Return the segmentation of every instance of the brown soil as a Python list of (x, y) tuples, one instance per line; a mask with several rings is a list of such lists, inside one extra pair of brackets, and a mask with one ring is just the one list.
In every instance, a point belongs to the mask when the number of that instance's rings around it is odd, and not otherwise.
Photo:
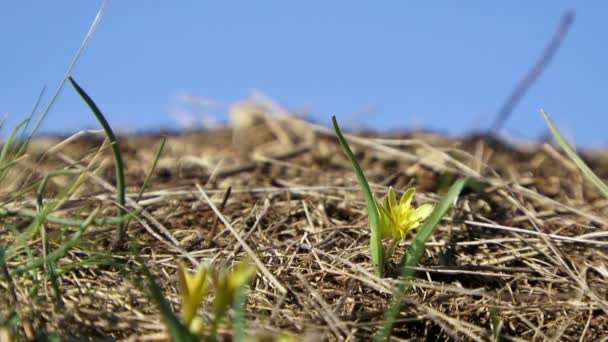
[[(108, 254), (116, 229), (113, 225), (92, 226), (58, 264), (63, 307), (56, 303), (50, 281), (42, 278), (43, 268), (12, 276), (13, 289), (5, 277), (0, 275), (0, 313), (17, 306), (22, 337), (55, 333), (67, 338), (161, 340), (167, 337), (158, 309), (140, 285), (142, 275), (134, 271), (144, 263), (156, 277), (175, 308), (179, 308), (175, 272), (179, 261), (229, 266), (248, 253), (234, 237), (237, 232), (275, 280), (270, 279), (262, 269), (251, 284), (247, 306), (247, 334), (274, 336), (283, 333), (316, 340), (369, 340), (379, 325), (398, 281), (390, 277), (379, 279), (373, 275), (369, 249), (369, 231), (363, 198), (351, 167), (331, 130), (290, 117), (234, 129), (227, 128), (169, 136), (150, 184), (137, 204), (145, 210), (128, 224), (128, 251)], [(477, 175), (487, 186), (482, 193), (464, 193), (433, 234), (393, 331), (393, 340), (489, 340), (494, 334), (492, 319), (502, 323), (503, 339), (593, 341), (608, 336), (608, 203), (581, 175), (574, 165), (550, 144), (514, 146), (486, 136), (450, 138), (426, 132), (377, 137), (370, 133), (347, 137), (378, 197), (383, 196), (390, 184), (399, 191), (411, 186), (416, 187), (415, 203), (435, 203), (457, 175)], [(108, 146), (103, 147), (102, 135), (83, 134), (61, 146), (59, 138), (38, 138), (2, 184), (3, 207), (35, 209), (35, 188), (26, 188), (50, 171), (76, 164), (91, 168), (88, 178), (52, 216), (83, 219), (98, 207), (102, 216), (116, 216), (114, 163)], [(125, 162), (129, 198), (135, 200), (154, 159), (161, 135), (127, 136), (119, 139)], [(12, 224), (17, 230), (0, 229), (0, 241), (8, 246), (31, 220), (22, 217), (0, 218), (2, 226)], [(47, 228), (50, 247), (54, 250), (78, 229), (49, 223)], [(608, 156), (601, 152), (585, 154), (586, 160), (603, 179), (608, 179)], [(69, 187), (74, 175), (51, 178), (44, 198), (51, 199)], [(229, 186), (232, 190), (222, 211), (231, 227), (218, 220), (197, 185), (219, 206)], [(8, 264), (9, 271), (29, 263), (25, 250), (19, 249)], [(28, 245), (34, 258), (41, 255), (41, 240), (35, 235)], [(411, 235), (398, 248), (391, 262), (396, 265), (408, 246)], [(229, 340), (230, 325), (223, 326), (222, 335)]]

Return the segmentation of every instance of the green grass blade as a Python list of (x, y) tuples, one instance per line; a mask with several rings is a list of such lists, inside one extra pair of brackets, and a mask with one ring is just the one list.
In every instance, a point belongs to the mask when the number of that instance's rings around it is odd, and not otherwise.
[(51, 285), (53, 289), (53, 292), (55, 296), (55, 300), (58, 307), (63, 307), (64, 303), (64, 302), (62, 298), (59, 280), (59, 278), (56, 270), (56, 266), (54, 262), (48, 261), (47, 265), (48, 269), (49, 277), (51, 281)]
[(412, 268), (417, 265), (424, 252), (426, 242), (433, 232), (451, 205), (457, 201), (459, 195), (465, 187), (470, 187), (476, 190), (481, 190), (481, 184), (475, 177), (465, 177), (456, 181), (450, 188), (448, 192), (435, 207), (431, 214), (419, 229), (406, 255), (405, 254), (401, 261), (402, 270), (400, 276), (400, 282), (391, 304), (384, 315), (384, 322), (382, 327), (374, 338), (374, 341), (386, 341), (391, 331), (394, 321), (401, 308), (402, 300), (409, 285), (409, 278), (410, 280), (416, 271)]
[[(27, 141), (30, 135), (28, 132), (29, 124), (31, 123), (32, 119), (37, 111), (39, 107), (45, 92), (46, 92), (46, 86), (43, 86), (39, 94), (29, 115), (26, 119), (29, 119), (28, 123), (24, 126), (22, 133), (20, 137), (20, 142), (23, 142)], [(24, 143), (21, 146), (20, 150), (18, 151), (17, 156), (21, 156), (25, 151), (26, 144)]]
[(417, 232), (415, 237), (407, 253), (401, 261), (401, 265), (407, 267), (413, 267), (417, 265), (420, 258), (424, 252), (425, 244), (451, 205), (455, 204), (461, 192), (467, 187), (468, 187), (480, 192), (482, 185), (475, 177), (468, 177), (460, 178), (452, 185), (447, 193), (439, 202), (429, 217), (425, 221), (421, 227)]
[[(16, 255), (13, 254), (18, 248), (26, 246), (33, 237), (40, 231), (48, 217), (57, 207), (76, 187), (76, 181), (72, 180), (70, 185), (64, 189), (53, 199), (49, 201), (46, 205), (42, 205), (43, 200), (41, 191), (44, 191), (48, 178), (48, 174), (41, 182), (42, 189), (39, 187), (37, 195), (37, 206), (36, 210), (28, 210), (28, 212), (32, 212), (34, 216), (29, 216), (33, 219), (26, 229), (15, 237), (9, 249), (9, 254), (11, 258)], [(17, 210), (13, 216), (25, 216), (23, 210)], [(0, 216), (4, 216), (4, 212), (3, 208), (0, 208)], [(45, 244), (45, 239), (43, 239), (43, 247)], [(58, 172), (56, 171), (52, 171), (49, 173)]]
[(93, 222), (99, 211), (100, 210), (96, 210), (89, 215), (81, 224), (79, 230), (76, 231), (69, 240), (65, 241), (59, 248), (50, 253), (45, 257), (39, 258), (27, 265), (21, 266), (17, 268), (13, 271), (13, 274), (20, 274), (36, 268), (44, 267), (45, 264), (54, 263), (59, 259), (66, 255), (69, 250), (75, 246), (82, 236), (90, 224)]
[(22, 127), (29, 122), (29, 118), (26, 118), (18, 123), (9, 133), (3, 144), (2, 149), (0, 153), (0, 169), (2, 170), (2, 174), (0, 178), (4, 176), (5, 170), (6, 172), (8, 168), (4, 165), (9, 163), (13, 160), (6, 162), (5, 160), (10, 151), (11, 145), (13, 141), (15, 135), (19, 130)]
[(503, 324), (503, 322), (499, 316), (496, 309), (492, 308), (490, 310), (492, 329), (492, 341), (497, 342), (503, 341), (502, 340), (501, 335)]
[[(106, 119), (90, 96), (80, 87), (72, 77), (68, 78), (74, 88), (87, 104), (102, 126), (106, 135), (110, 141), (115, 161), (116, 182), (116, 186), (118, 194), (119, 212), (120, 217), (126, 213), (125, 208), (126, 203), (125, 196), (124, 166), (118, 142), (114, 133)], [(123, 244), (126, 237), (126, 232), (123, 224), (120, 224), (118, 228), (116, 239), (114, 242), (114, 248), (119, 248)]]
[[(84, 221), (77, 219), (70, 219), (48, 215), (47, 213), (41, 217), (39, 213), (34, 210), (28, 209), (9, 210), (5, 208), (0, 207), (0, 217), (12, 217), (16, 216), (20, 217), (38, 219), (42, 222), (48, 222), (66, 226), (76, 227), (81, 226)], [(126, 222), (139, 214), (141, 210), (139, 209), (121, 216), (97, 218), (92, 223), (99, 226), (105, 225), (120, 224)]]
[(243, 342), (245, 339), (245, 332), (246, 324), (245, 313), (245, 309), (247, 301), (247, 285), (243, 285), (236, 290), (233, 307), (234, 309), (234, 323), (233, 321), (234, 332), (233, 341), (238, 342)]
[(346, 140), (342, 134), (335, 115), (332, 118), (332, 122), (338, 139), (342, 147), (353, 167), (365, 197), (371, 230), (371, 235), (370, 244), (372, 260), (377, 277), (383, 277), (384, 271), (384, 259), (383, 250), (380, 232), (380, 220), (379, 211), (376, 200), (365, 177)]
[(35, 134), (46, 116), (52, 107), (59, 95), (64, 85), (81, 55), (87, 45), (102, 17), (108, 0), (104, 0), (101, 5), (93, 21), (90, 26), (88, 31), (76, 52), (67, 69), (62, 80), (51, 97), (47, 105), (36, 122), (32, 130), (28, 139), (25, 143), (26, 147), (31, 139)]
[(568, 156), (576, 165), (581, 171), (587, 179), (591, 181), (600, 191), (604, 196), (608, 198), (608, 187), (588, 166), (579, 156), (575, 150), (566, 140), (561, 133), (557, 128), (552, 120), (549, 116), (545, 111), (541, 109), (541, 112), (551, 131), (554, 138), (560, 147), (565, 151)]
[(173, 311), (168, 301), (163, 294), (162, 290), (155, 282), (151, 275), (148, 275), (148, 282), (147, 280), (148, 289), (152, 298), (158, 305), (163, 319), (168, 329), (169, 334), (171, 337), (171, 341), (190, 342), (199, 341), (200, 339), (194, 335), (182, 324)]
[(28, 132), (29, 124), (31, 123), (34, 116), (42, 100), (44, 94), (46, 90), (46, 86), (43, 86), (28, 117), (26, 119), (28, 120), (26, 124), (23, 128), (21, 134), (19, 138), (20, 147), (16, 153), (13, 157), (14, 160), (24, 155), (27, 147), (28, 143), (33, 136), (33, 132)]
[[(46, 190), (49, 178), (60, 175), (79, 175), (83, 172), (79, 170), (54, 170), (45, 175), (39, 186), (36, 196), (37, 208), (39, 212), (43, 210), (44, 206), (44, 200), (43, 196)], [(45, 270), (47, 276), (50, 278), (52, 287), (55, 294), (55, 299), (59, 307), (63, 306), (64, 302), (61, 295), (58, 276), (56, 270), (56, 266), (54, 262), (48, 259)], [(40, 227), (41, 238), (43, 246), (43, 254), (45, 257), (51, 252), (46, 232), (46, 228), (43, 221), (41, 222)], [(67, 198), (68, 193), (64, 194)]]
[(165, 145), (166, 141), (166, 136), (163, 136), (160, 144), (156, 152), (154, 160), (150, 170), (147, 175), (145, 179), (139, 192), (135, 202), (139, 202), (149, 183), (159, 160)]

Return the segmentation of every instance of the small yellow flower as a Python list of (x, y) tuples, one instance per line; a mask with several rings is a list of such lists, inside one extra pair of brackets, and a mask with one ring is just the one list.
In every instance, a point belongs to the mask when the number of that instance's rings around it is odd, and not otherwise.
[(194, 333), (199, 333), (202, 328), (202, 319), (196, 316), (197, 309), (208, 290), (208, 279), (209, 269), (207, 265), (201, 263), (196, 272), (190, 272), (185, 265), (180, 264), (178, 269), (179, 285), (179, 290), (182, 301), (182, 318), (186, 326)]
[(380, 215), (380, 233), (382, 239), (391, 237), (395, 240), (402, 240), (408, 231), (417, 227), (430, 215), (434, 208), (432, 204), (424, 204), (415, 209), (411, 204), (411, 201), (415, 192), (414, 188), (407, 189), (403, 194), (399, 202), (397, 202), (395, 192), (390, 186), (388, 192), (382, 202), (378, 204)]
[(216, 291), (215, 307), (216, 311), (216, 315), (222, 315), (233, 300), (236, 292), (241, 286), (245, 285), (256, 272), (257, 270), (248, 258), (242, 260), (231, 269), (230, 270), (224, 269), (218, 272), (214, 272), (212, 276)]

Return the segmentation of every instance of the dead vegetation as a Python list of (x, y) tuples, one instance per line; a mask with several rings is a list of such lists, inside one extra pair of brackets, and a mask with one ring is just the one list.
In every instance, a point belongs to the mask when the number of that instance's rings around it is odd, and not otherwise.
[[(202, 261), (227, 266), (247, 254), (258, 264), (258, 275), (251, 285), (247, 305), (247, 334), (270, 337), (285, 333), (312, 340), (369, 340), (380, 324), (398, 280), (374, 277), (369, 254), (369, 236), (363, 199), (351, 167), (330, 130), (293, 117), (265, 115), (238, 126), (169, 136), (149, 187), (138, 200), (137, 195), (154, 160), (160, 135), (121, 137), (120, 142), (126, 166), (127, 210), (142, 210), (128, 225), (129, 248), (115, 253), (107, 252), (115, 233), (115, 225), (94, 225), (86, 229), (81, 237), (57, 263), (61, 303), (56, 298), (42, 267), (16, 272), (43, 255), (41, 238), (34, 236), (16, 251), (7, 264), (8, 276), (0, 276), (0, 311), (3, 315), (15, 307), (19, 333), (26, 339), (53, 333), (68, 339), (92, 339), (165, 340), (167, 336), (157, 308), (140, 284), (143, 264), (154, 274), (174, 305), (178, 307), (175, 272), (180, 259), (195, 266)], [(401, 190), (413, 185), (417, 188), (416, 203), (436, 202), (456, 175), (475, 175), (488, 185), (482, 193), (465, 193), (434, 233), (395, 326), (392, 339), (494, 340), (497, 333), (505, 340), (595, 341), (608, 336), (608, 202), (583, 180), (577, 168), (549, 144), (515, 146), (487, 136), (451, 138), (429, 133), (377, 135), (365, 133), (348, 138), (375, 192), (383, 196), (389, 185)], [(113, 158), (101, 135), (84, 132), (62, 144), (59, 138), (39, 138), (7, 177), (2, 189), (2, 207), (10, 210), (35, 209), (35, 189), (26, 187), (53, 170), (69, 166), (89, 168), (81, 186), (51, 216), (83, 220), (97, 209), (100, 217), (116, 215)], [(0, 242), (10, 246), (32, 219), (18, 215), (1, 217)], [(47, 221), (48, 241), (53, 250), (65, 243), (79, 229)], [(74, 176), (51, 177), (45, 198), (53, 198), (72, 183)], [(608, 179), (608, 157), (599, 152), (587, 159), (600, 176)], [(408, 245), (400, 245), (392, 261), (395, 266)], [(225, 325), (221, 335), (230, 340), (231, 326)]]

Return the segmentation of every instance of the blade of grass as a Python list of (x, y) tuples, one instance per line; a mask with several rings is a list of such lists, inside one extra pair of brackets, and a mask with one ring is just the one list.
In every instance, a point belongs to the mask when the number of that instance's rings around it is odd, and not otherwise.
[(33, 133), (30, 132), (28, 133), (29, 124), (31, 123), (34, 116), (42, 100), (44, 94), (46, 90), (46, 86), (43, 86), (39, 94), (31, 111), (27, 118), (26, 117), (27, 122), (23, 128), (19, 138), (20, 147), (16, 152), (11, 158), (12, 162), (17, 159), (24, 155), (29, 141), (31, 138)]
[[(43, 86), (38, 96), (37, 97), (33, 107), (28, 117), (27, 116), (28, 121), (29, 122), (25, 125), (19, 140), (23, 142), (27, 141), (29, 135), (27, 132), (30, 124), (32, 120), (31, 119), (33, 118), (39, 107), (45, 92), (46, 92), (46, 86), (47, 85)], [(17, 156), (21, 156), (25, 151), (24, 149), (26, 144), (22, 144), (17, 154)]]
[(558, 144), (565, 152), (568, 156), (576, 165), (581, 171), (588, 180), (592, 182), (604, 196), (608, 198), (608, 187), (588, 166), (579, 156), (575, 150), (566, 140), (556, 126), (548, 114), (541, 108), (541, 112), (551, 131), (554, 138)]
[[(78, 175), (82, 174), (82, 170), (54, 170), (45, 175), (39, 186), (36, 198), (37, 206), (36, 210), (40, 213), (44, 208), (43, 196), (46, 190), (49, 178), (61, 175)], [(56, 301), (59, 307), (63, 306), (64, 303), (61, 294), (55, 263), (50, 260), (49, 259), (44, 268), (46, 275), (50, 278)], [(43, 257), (46, 258), (50, 252), (50, 247), (48, 243), (45, 224), (41, 221), (40, 227), (40, 231), (43, 250)]]
[(413, 276), (415, 272), (414, 268), (418, 263), (424, 252), (426, 242), (452, 204), (456, 203), (458, 197), (465, 187), (470, 187), (478, 191), (481, 189), (481, 184), (475, 177), (465, 177), (456, 181), (450, 188), (446, 195), (438, 203), (431, 214), (419, 229), (410, 247), (407, 252), (403, 257), (400, 264), (402, 268), (399, 285), (394, 295), (392, 303), (385, 313), (383, 326), (374, 337), (374, 341), (386, 341), (391, 332), (392, 328), (395, 319), (400, 310), (403, 297), (409, 286), (409, 281)]
[[(115, 161), (116, 185), (119, 207), (119, 215), (123, 216), (126, 212), (124, 208), (126, 203), (125, 194), (125, 190), (124, 167), (119, 145), (115, 135), (109, 124), (93, 100), (78, 84), (72, 77), (69, 77), (69, 81), (78, 93), (87, 104), (102, 126), (107, 137), (110, 141)], [(113, 249), (121, 248), (126, 237), (126, 232), (125, 227), (122, 223), (118, 225), (116, 240), (113, 243)]]
[[(26, 118), (18, 123), (9, 133), (9, 134), (5, 140), (0, 153), (0, 170), (2, 170), (0, 175), (0, 179), (2, 179), (6, 173), (8, 169), (5, 165), (5, 158), (6, 160), (8, 155), (15, 135), (19, 130), (22, 127), (29, 122), (29, 118)], [(7, 164), (11, 162), (9, 161)]]
[(246, 326), (245, 313), (245, 308), (247, 300), (247, 287), (248, 286), (244, 285), (239, 287), (236, 291), (235, 295), (233, 309), (234, 307), (234, 318), (233, 322), (234, 332), (233, 340), (236, 342), (243, 342), (245, 338), (245, 330)]
[(372, 260), (377, 277), (383, 277), (384, 271), (384, 260), (383, 250), (380, 232), (380, 220), (379, 211), (376, 200), (365, 177), (346, 140), (342, 134), (335, 115), (332, 118), (332, 122), (339, 142), (351, 163), (361, 187), (366, 201), (371, 231), (370, 245)]
[(122, 260), (116, 257), (114, 253), (108, 253), (100, 252), (97, 254), (93, 254), (88, 250), (88, 257), (86, 257), (77, 261), (66, 264), (63, 264), (57, 268), (58, 275), (62, 275), (66, 273), (70, 272), (81, 267), (100, 266), (105, 266), (118, 267), (122, 266)]
[[(123, 223), (138, 215), (141, 210), (136, 210), (121, 216), (98, 218), (94, 220), (93, 224), (100, 226), (103, 225), (114, 225)], [(27, 209), (11, 210), (4, 208), (0, 208), (0, 217), (14, 216), (37, 219), (40, 215), (35, 210)], [(81, 225), (85, 221), (76, 219), (67, 219), (49, 215), (45, 215), (42, 219), (44, 222), (48, 222), (66, 226), (77, 227)]]
[[(48, 201), (49, 202), (42, 206), (43, 202), (42, 194), (50, 176), (51, 176), (56, 172), (60, 174), (62, 170), (57, 171), (52, 171), (46, 176), (42, 180), (37, 191), (37, 206), (33, 219), (25, 230), (15, 238), (9, 249), (9, 254), (11, 258), (16, 255), (18, 248), (25, 247), (38, 232), (44, 229), (44, 225), (47, 216), (60, 206), (63, 200), (71, 193), (78, 188), (78, 184), (77, 180), (72, 180), (67, 188), (66, 186), (55, 198)], [(0, 208), (0, 217), (3, 211)], [(44, 232), (40, 233), (44, 236)]]
[(55, 263), (59, 259), (65, 255), (79, 240), (82, 235), (85, 231), (91, 224), (101, 209), (97, 208), (84, 220), (80, 226), (80, 229), (75, 232), (70, 239), (66, 241), (57, 249), (50, 253), (45, 257), (39, 258), (27, 265), (22, 266), (15, 269), (12, 273), (16, 275), (37, 268), (44, 267), (45, 264), (50, 263)]
[(31, 139), (36, 133), (42, 122), (52, 107), (73, 69), (89, 41), (102, 18), (107, 4), (107, 0), (104, 0), (102, 3), (81, 44), (77, 50), (65, 73), (63, 78), (54, 92), (45, 108), (36, 122), (25, 144), (27, 146), (31, 140)]
[[(29, 289), (28, 298), (33, 302), (38, 302), (38, 290), (40, 283), (39, 275), (38, 277), (39, 272), (32, 271), (29, 275), (30, 279), (31, 277), (32, 284)], [(30, 248), (28, 244), (23, 244), (23, 248), (26, 255), (27, 262), (33, 262), (36, 258)], [(5, 224), (5, 228), (17, 237), (20, 234), (19, 229), (13, 225), (3, 222)]]
[(200, 339), (192, 334), (180, 321), (174, 313), (168, 301), (163, 294), (162, 290), (149, 273), (147, 283), (148, 289), (152, 298), (159, 307), (163, 319), (171, 337), (171, 341), (190, 342), (199, 341)]
[(502, 340), (501, 335), (502, 328), (503, 326), (503, 322), (499, 316), (496, 309), (492, 308), (490, 310), (492, 329), (492, 341), (496, 342), (500, 342)]
[(18, 320), (23, 317), (19, 304), (14, 282), (9, 271), (6, 258), (6, 251), (4, 247), (0, 245), (0, 273), (1, 277), (5, 280), (7, 284), (8, 296), (8, 307), (13, 309), (10, 309), (11, 314), (15, 314)]
[(165, 145), (166, 141), (166, 136), (163, 136), (160, 144), (156, 152), (154, 161), (145, 179), (139, 192), (135, 202), (139, 202), (149, 183), (159, 160)]

